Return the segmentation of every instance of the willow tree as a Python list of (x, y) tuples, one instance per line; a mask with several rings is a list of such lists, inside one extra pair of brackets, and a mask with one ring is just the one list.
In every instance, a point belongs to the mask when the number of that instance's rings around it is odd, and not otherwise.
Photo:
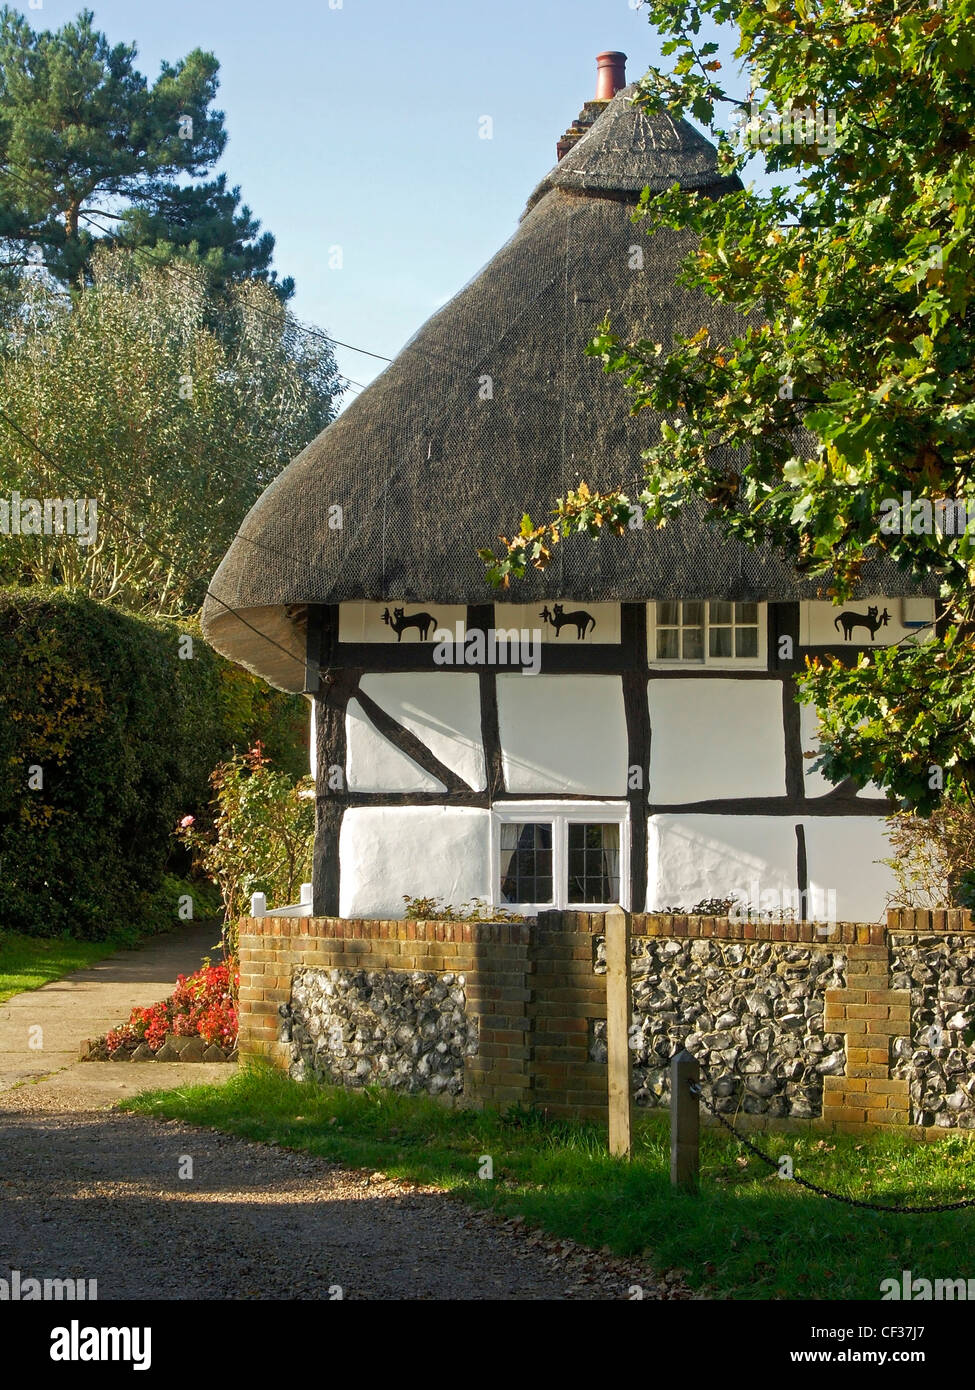
[(329, 341), (298, 326), (269, 286), (254, 280), (215, 286), (203, 267), (141, 265), (125, 250), (99, 248), (92, 259), (91, 284), (71, 297), (49, 281), (34, 278), (25, 283), (0, 362), (0, 498), (27, 500), (95, 499), (98, 527), (92, 544), (50, 527), (52, 534), (5, 535), (0, 550), (0, 582), (54, 582), (141, 612), (175, 614), (196, 610), (211, 576), (248, 510), (265, 486), (333, 417), (340, 387)]
[[(741, 313), (742, 331), (719, 340), (708, 328), (667, 345), (618, 339), (609, 317), (589, 350), (630, 387), (632, 413), (650, 410), (662, 416), (659, 437), (645, 453), (645, 487), (630, 497), (610, 477), (588, 477), (537, 523), (528, 517), (498, 553), (482, 551), (492, 581), (502, 584), (548, 562), (552, 546), (572, 534), (624, 530), (636, 510), (660, 526), (693, 497), (706, 501), (709, 517), (745, 543), (770, 542), (841, 601), (850, 595), (865, 557), (888, 556), (919, 579), (937, 579), (946, 616), (931, 641), (870, 652), (851, 669), (830, 661), (808, 670), (800, 694), (820, 707), (827, 777), (877, 781), (908, 805), (927, 811), (945, 795), (975, 795), (975, 523), (957, 533), (926, 521), (948, 499), (975, 519), (975, 218), (972, 157), (975, 146), (975, 0), (794, 0), (650, 0), (645, 7), (675, 60), (671, 71), (650, 70), (636, 98), (652, 110), (692, 116), (712, 131), (723, 172), (745, 175), (753, 158), (784, 179), (766, 192), (752, 186), (711, 202), (677, 188), (643, 199), (637, 215), (646, 229), (691, 228), (697, 236), (682, 279)], [(720, 37), (734, 31), (736, 76), (726, 81)]]

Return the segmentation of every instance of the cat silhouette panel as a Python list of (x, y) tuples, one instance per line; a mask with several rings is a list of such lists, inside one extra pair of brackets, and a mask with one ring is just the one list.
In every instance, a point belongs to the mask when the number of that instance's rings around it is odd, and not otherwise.
[(393, 608), (391, 616), (389, 607), (384, 610), (382, 621), (396, 633), (397, 641), (401, 641), (404, 633), (415, 631), (420, 640), (426, 641), (437, 625), (437, 620), (431, 612), (421, 611), (406, 614), (405, 608)]
[(498, 628), (526, 628), (537, 635), (542, 642), (564, 646), (618, 644), (620, 640), (620, 606), (613, 603), (593, 603), (567, 599), (540, 601), (534, 604), (496, 604), (495, 609), (495, 623)]
[(877, 605), (870, 605), (865, 614), (850, 610), (843, 611), (834, 620), (834, 627), (838, 630), (842, 627), (844, 640), (849, 641), (853, 640), (855, 631), (859, 628), (864, 628), (869, 632), (871, 643), (878, 629), (889, 624), (890, 616), (887, 607), (879, 614)]
[(466, 632), (467, 606), (441, 604), (433, 602), (415, 602), (392, 600), (387, 603), (342, 603), (339, 612), (339, 641), (343, 643), (390, 643), (402, 645), (434, 644), (438, 629), (448, 629), (455, 635), (459, 621), (462, 632)]
[(800, 647), (859, 647), (884, 646), (907, 640), (924, 641), (930, 636), (935, 615), (933, 598), (922, 597), (910, 600), (909, 613), (910, 623), (905, 623), (905, 602), (900, 599), (871, 594), (846, 602), (842, 606), (821, 600), (801, 601), (800, 606)]

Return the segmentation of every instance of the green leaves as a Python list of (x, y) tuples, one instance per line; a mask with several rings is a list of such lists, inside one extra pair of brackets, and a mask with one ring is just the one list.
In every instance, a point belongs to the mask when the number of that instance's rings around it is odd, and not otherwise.
[[(270, 269), (274, 238), (264, 233), (222, 175), (210, 183), (197, 183), (222, 155), (227, 141), (223, 113), (214, 109), (219, 66), (213, 54), (196, 49), (174, 64), (163, 62), (159, 78), (151, 86), (135, 66), (135, 45), (110, 45), (105, 35), (94, 28), (91, 10), (56, 31), (34, 32), (22, 17), (6, 7), (0, 14), (0, 236), (7, 241), (7, 265), (24, 265), (31, 251), (40, 251), (50, 272), (76, 286), (88, 276), (93, 248), (102, 238), (131, 246), (191, 249), (203, 259), (216, 250), (226, 274), (275, 279)], [(287, 299), (294, 286), (287, 280), (276, 288)]]
[(206, 272), (188, 265), (141, 269), (131, 253), (100, 248), (91, 265), (92, 283), (69, 302), (49, 284), (31, 281), (18, 305), (20, 334), (0, 354), (0, 409), (14, 424), (0, 423), (0, 496), (18, 488), (25, 497), (94, 496), (98, 501), (98, 544), (85, 550), (71, 536), (7, 537), (0, 553), (0, 582), (49, 581), (144, 612), (193, 612), (244, 516), (268, 483), (332, 418), (339, 389), (335, 363), (327, 343), (295, 333), (288, 315), (271, 289), (256, 280), (215, 290)]

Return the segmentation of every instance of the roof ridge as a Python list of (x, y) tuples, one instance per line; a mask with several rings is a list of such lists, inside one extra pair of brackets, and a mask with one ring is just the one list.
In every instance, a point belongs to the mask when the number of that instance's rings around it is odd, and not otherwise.
[(730, 188), (739, 186), (738, 181), (719, 174), (716, 147), (683, 118), (676, 118), (667, 112), (649, 112), (638, 102), (639, 83), (632, 83), (618, 91), (585, 132), (534, 189), (522, 215), (523, 221), (543, 197), (556, 188), (596, 196), (637, 197), (645, 186), (659, 192), (677, 182), (684, 188)]

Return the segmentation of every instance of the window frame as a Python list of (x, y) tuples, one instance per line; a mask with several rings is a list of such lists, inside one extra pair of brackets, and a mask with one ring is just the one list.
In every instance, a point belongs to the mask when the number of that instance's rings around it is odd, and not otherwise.
[[(768, 670), (767, 641), (767, 602), (754, 600), (720, 600), (706, 597), (706, 599), (652, 600), (647, 603), (647, 654), (649, 667), (653, 669), (668, 669), (686, 671), (702, 670), (739, 669)], [(657, 617), (657, 604), (661, 602), (701, 602), (704, 606), (704, 621), (702, 629), (703, 659), (698, 661), (656, 657)], [(709, 634), (711, 626), (710, 605), (720, 602), (755, 602), (758, 610), (758, 654), (753, 657), (711, 657), (709, 649)], [(714, 627), (728, 627), (728, 624), (714, 623)], [(665, 630), (673, 625), (660, 624)]]
[[(568, 827), (570, 823), (612, 823), (620, 826), (619, 868), (620, 882), (620, 905), (626, 909), (630, 899), (630, 813), (628, 803), (617, 800), (566, 803), (554, 800), (521, 800), (496, 803), (492, 806), (491, 829), (491, 902), (494, 907), (531, 916), (547, 911), (606, 911), (617, 903), (569, 903), (568, 898)], [(552, 823), (552, 859), (553, 901), (546, 903), (508, 903), (501, 901), (501, 843), (500, 827), (503, 823)]]

